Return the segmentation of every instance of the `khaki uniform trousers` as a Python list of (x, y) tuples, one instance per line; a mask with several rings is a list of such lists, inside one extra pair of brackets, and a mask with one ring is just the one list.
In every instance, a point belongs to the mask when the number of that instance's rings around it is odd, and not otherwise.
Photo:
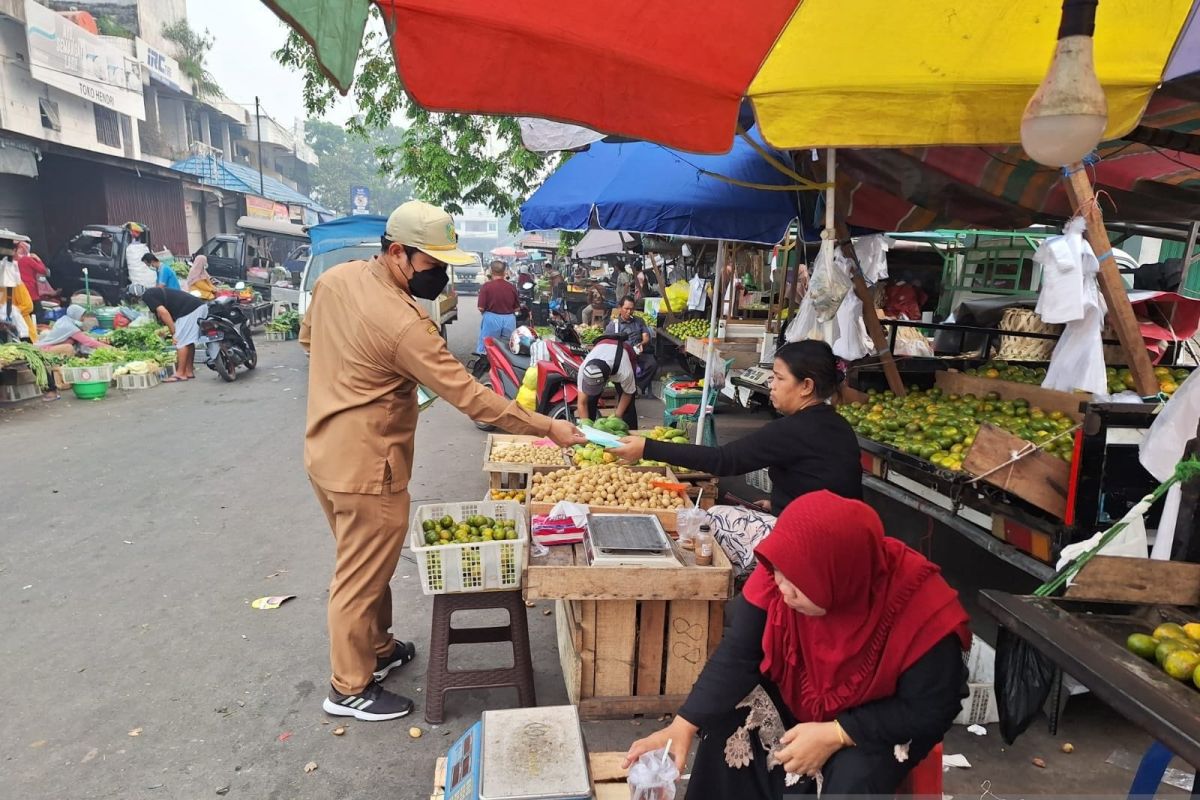
[(390, 654), (393, 648), (392, 623), (392, 598), (389, 583), (395, 572), (408, 527), (410, 496), (407, 490), (369, 494), (330, 492), (313, 482), (313, 487), (334, 535), (336, 546), (335, 568), (329, 591), (328, 618), (333, 688), (344, 695), (358, 694), (372, 683), (377, 657)]

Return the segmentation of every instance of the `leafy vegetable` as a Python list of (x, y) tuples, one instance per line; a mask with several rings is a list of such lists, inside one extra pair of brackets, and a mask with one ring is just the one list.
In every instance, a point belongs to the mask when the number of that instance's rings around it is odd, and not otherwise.
[(6, 366), (19, 361), (24, 361), (32, 371), (39, 389), (45, 390), (49, 385), (47, 361), (41, 350), (34, 345), (27, 343), (17, 343), (0, 345), (0, 367)]
[(296, 334), (300, 331), (301, 315), (295, 311), (287, 311), (279, 314), (265, 326), (267, 330), (280, 333), (291, 333)]

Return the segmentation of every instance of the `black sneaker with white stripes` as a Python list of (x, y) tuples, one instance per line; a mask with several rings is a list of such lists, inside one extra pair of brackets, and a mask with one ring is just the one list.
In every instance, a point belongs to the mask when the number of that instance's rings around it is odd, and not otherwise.
[(413, 703), (410, 699), (387, 691), (377, 682), (373, 682), (365, 689), (356, 695), (344, 695), (332, 688), (323, 703), (323, 708), (326, 713), (339, 716), (348, 716), (367, 721), (382, 721), (400, 718), (409, 714), (413, 709)]
[(374, 677), (376, 681), (383, 681), (393, 669), (404, 666), (415, 657), (416, 652), (414, 642), (404, 642), (396, 640), (392, 652), (386, 656), (378, 657)]

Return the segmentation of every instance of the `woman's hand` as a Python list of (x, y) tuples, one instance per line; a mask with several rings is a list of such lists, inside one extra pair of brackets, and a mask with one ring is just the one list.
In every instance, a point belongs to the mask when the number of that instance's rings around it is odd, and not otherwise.
[(670, 740), (671, 754), (681, 775), (685, 770), (687, 756), (698, 728), (677, 715), (670, 725), (642, 739), (635, 741), (631, 746), (622, 765), (622, 769), (628, 769), (644, 754), (665, 748)]
[(766, 499), (755, 501), (754, 505), (763, 510), (769, 513), (772, 511), (771, 501)]
[(609, 449), (612, 454), (623, 461), (633, 464), (641, 460), (643, 457), (646, 440), (642, 437), (634, 436), (627, 436), (620, 439), (622, 446)]
[(775, 756), (789, 773), (807, 776), (815, 776), (832, 755), (842, 748), (842, 741), (838, 734), (836, 724), (831, 723), (805, 723), (797, 725), (787, 731), (780, 740), (783, 746), (775, 752)]

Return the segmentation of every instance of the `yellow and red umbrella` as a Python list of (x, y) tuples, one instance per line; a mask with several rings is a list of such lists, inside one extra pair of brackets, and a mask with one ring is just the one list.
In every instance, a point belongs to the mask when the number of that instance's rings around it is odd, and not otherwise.
[[(1062, 0), (707, 0), (613, 0), (582, 2), (547, 0), (263, 0), (313, 44), (320, 65), (342, 90), (350, 85), (370, 3), (378, 7), (388, 27), (400, 79), (417, 103), (432, 110), (541, 117), (584, 125), (600, 131), (654, 141), (687, 151), (717, 153), (729, 150), (743, 100), (750, 100), (763, 138), (777, 148), (1012, 144), (1018, 142), (1022, 110), (1045, 74), (1056, 38)], [(1184, 48), (1195, 0), (1101, 0), (1096, 16), (1095, 55), (1097, 72), (1108, 99), (1108, 138), (1118, 138), (1136, 125), (1178, 45)]]

